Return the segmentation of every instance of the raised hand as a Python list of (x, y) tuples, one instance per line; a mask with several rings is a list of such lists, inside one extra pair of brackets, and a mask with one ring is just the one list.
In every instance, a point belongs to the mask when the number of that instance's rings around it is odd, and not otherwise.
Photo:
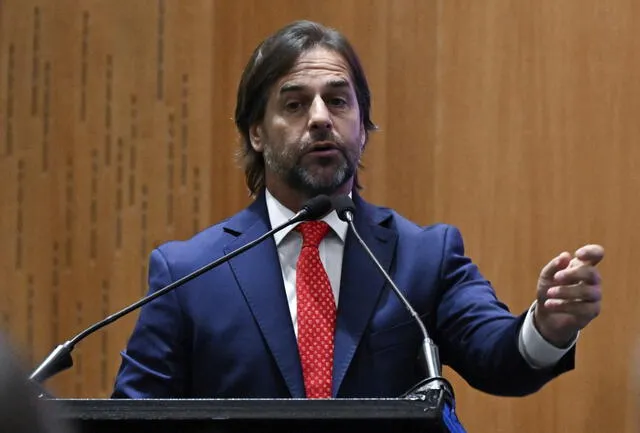
[(563, 347), (570, 343), (576, 336), (578, 332), (600, 314), (602, 294), (600, 273), (596, 267), (604, 256), (604, 248), (599, 245), (587, 245), (578, 249), (573, 256), (567, 252), (563, 252), (546, 265), (541, 271), (538, 283), (536, 309), (534, 313), (534, 322), (537, 329), (546, 340), (559, 347)]

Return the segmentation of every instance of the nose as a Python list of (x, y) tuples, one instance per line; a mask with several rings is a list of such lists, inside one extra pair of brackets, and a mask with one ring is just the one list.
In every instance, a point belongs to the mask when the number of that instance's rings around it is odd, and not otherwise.
[(309, 126), (311, 130), (332, 129), (332, 122), (329, 110), (324, 101), (321, 97), (316, 97), (310, 107), (309, 118)]

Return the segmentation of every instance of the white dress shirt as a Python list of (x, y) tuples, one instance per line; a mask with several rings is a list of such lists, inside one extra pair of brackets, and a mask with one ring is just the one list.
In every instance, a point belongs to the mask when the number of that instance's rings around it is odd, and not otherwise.
[[(321, 261), (326, 270), (337, 306), (339, 301), (340, 284), (345, 241), (349, 225), (339, 219), (334, 210), (322, 219), (329, 225), (331, 229), (319, 245), (319, 253)], [(302, 238), (299, 232), (294, 230), (295, 224), (282, 230), (274, 236), (280, 262), (285, 289), (295, 334), (297, 335), (296, 269), (297, 262), (302, 246)], [(575, 340), (566, 348), (558, 348), (546, 341), (540, 334), (533, 323), (533, 317), (534, 303), (529, 310), (519, 334), (519, 348), (520, 352), (527, 362), (534, 368), (545, 368), (553, 365), (575, 344)], [(292, 217), (294, 213), (282, 204), (267, 190), (266, 195), (266, 203), (271, 227), (275, 227), (283, 223)]]

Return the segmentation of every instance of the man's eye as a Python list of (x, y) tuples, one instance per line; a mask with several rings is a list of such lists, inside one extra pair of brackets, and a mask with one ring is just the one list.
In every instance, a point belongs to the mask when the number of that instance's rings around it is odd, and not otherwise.
[(296, 111), (300, 108), (302, 104), (300, 102), (296, 101), (292, 101), (285, 104), (285, 106), (286, 110), (291, 111)]
[(341, 107), (347, 105), (347, 101), (343, 98), (333, 98), (329, 101), (332, 106), (334, 106)]

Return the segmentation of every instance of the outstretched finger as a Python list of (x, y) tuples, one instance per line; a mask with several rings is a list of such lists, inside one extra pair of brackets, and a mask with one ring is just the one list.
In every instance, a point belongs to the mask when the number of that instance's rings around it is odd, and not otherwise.
[(592, 265), (597, 265), (604, 257), (604, 249), (602, 246), (595, 244), (586, 245), (578, 249), (575, 254), (575, 257), (583, 262), (586, 262)]
[(540, 279), (547, 281), (553, 281), (556, 273), (561, 270), (566, 268), (571, 260), (571, 255), (567, 252), (563, 252), (548, 263), (548, 264), (544, 266), (540, 274)]

